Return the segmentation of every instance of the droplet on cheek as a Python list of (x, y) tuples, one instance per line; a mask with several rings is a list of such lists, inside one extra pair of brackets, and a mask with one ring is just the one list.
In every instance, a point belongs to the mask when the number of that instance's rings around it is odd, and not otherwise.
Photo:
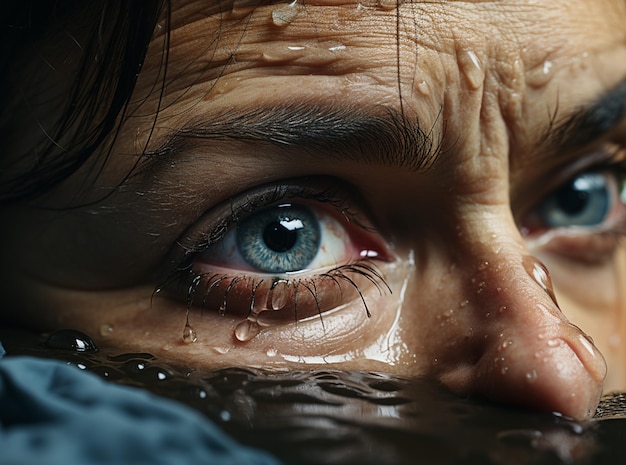
[(78, 352), (95, 352), (99, 350), (91, 338), (82, 332), (75, 330), (59, 330), (50, 335), (44, 344), (46, 347), (55, 349), (72, 350)]
[(275, 311), (283, 309), (288, 301), (290, 283), (288, 280), (280, 279), (274, 281), (268, 293), (266, 308)]
[(188, 322), (187, 322), (184, 328), (182, 336), (182, 341), (187, 344), (189, 344), (193, 343), (197, 341), (197, 334), (193, 327), (190, 326)]
[(249, 319), (244, 320), (237, 324), (234, 331), (234, 336), (238, 341), (243, 342), (247, 342), (251, 340), (259, 333), (261, 328), (256, 320), (251, 318), (247, 318)]

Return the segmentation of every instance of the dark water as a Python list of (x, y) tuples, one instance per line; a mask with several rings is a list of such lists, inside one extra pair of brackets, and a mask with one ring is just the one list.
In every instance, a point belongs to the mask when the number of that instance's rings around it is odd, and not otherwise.
[(204, 413), (241, 442), (268, 450), (290, 464), (543, 464), (626, 463), (626, 395), (618, 394), (604, 398), (594, 420), (582, 423), (551, 414), (539, 414), (456, 397), (431, 381), (404, 379), (376, 373), (327, 371), (297, 371), (273, 373), (250, 369), (227, 369), (216, 371), (203, 371), (177, 367), (147, 354), (110, 355), (95, 351), (89, 340), (74, 332), (57, 333), (51, 340), (41, 336), (24, 335), (11, 331), (0, 335), (8, 354), (26, 354), (61, 359), (114, 382), (141, 387), (160, 395), (178, 400)]

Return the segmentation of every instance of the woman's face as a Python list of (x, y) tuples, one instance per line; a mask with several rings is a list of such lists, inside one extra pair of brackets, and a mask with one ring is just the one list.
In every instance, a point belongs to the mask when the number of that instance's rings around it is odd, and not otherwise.
[[(174, 1), (170, 24), (159, 22), (128, 112), (110, 159), (94, 161), (35, 205), (7, 208), (2, 235), (6, 275), (1, 284), (6, 319), (36, 329), (75, 328), (89, 333), (103, 349), (143, 352), (188, 364), (215, 367), (241, 365), (275, 369), (330, 368), (379, 371), (437, 378), (454, 391), (582, 417), (594, 408), (601, 391), (626, 387), (626, 257), (619, 238), (626, 232), (626, 2), (614, 0), (424, 2), (308, 0), (294, 3)], [(21, 117), (31, 126), (55, 110), (44, 105)], [(63, 89), (66, 83), (47, 68), (49, 87)], [(52, 51), (46, 60), (67, 63), (66, 52)], [(101, 170), (96, 182), (85, 182), (95, 170)], [(165, 67), (162, 50), (170, 49)]]

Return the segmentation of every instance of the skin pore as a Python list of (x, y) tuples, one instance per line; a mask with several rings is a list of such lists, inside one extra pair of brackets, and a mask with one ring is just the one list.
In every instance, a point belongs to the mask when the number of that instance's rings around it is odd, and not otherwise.
[[(190, 365), (217, 367), (239, 365), (284, 369), (332, 367), (349, 370), (373, 370), (436, 378), (453, 391), (583, 418), (593, 411), (602, 392), (626, 388), (626, 322), (626, 255), (618, 239), (626, 221), (620, 164), (625, 162), (626, 3), (618, 0), (451, 2), (372, 3), (351, 1), (312, 0), (290, 4), (222, 3), (222, 11), (204, 1), (173, 2), (170, 20), (159, 21), (129, 107), (109, 159), (97, 158), (38, 200), (5, 207), (2, 241), (4, 320), (36, 330), (76, 328), (92, 336), (103, 350), (145, 352)], [(233, 257), (242, 249), (234, 238), (238, 226), (269, 208), (293, 212), (280, 205), (302, 205), (325, 225), (318, 261), (300, 273), (261, 272)], [(611, 207), (593, 226), (553, 227), (545, 222), (550, 201), (562, 187), (589, 173), (612, 194)], [(56, 70), (71, 65), (71, 53), (50, 51), (45, 92), (62, 95), (69, 85)], [(14, 114), (25, 128), (39, 127), (54, 119), (54, 108), (43, 104)], [(32, 152), (26, 136), (14, 145), (3, 166)], [(181, 340), (188, 312), (198, 340), (189, 344)]]

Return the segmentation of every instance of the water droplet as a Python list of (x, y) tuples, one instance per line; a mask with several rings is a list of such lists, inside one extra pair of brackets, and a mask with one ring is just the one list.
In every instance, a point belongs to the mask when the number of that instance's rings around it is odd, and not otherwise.
[(59, 330), (50, 335), (44, 344), (46, 347), (55, 349), (72, 350), (78, 352), (95, 352), (99, 350), (91, 338), (82, 332), (75, 330)]
[(278, 351), (274, 348), (269, 348), (268, 350), (267, 348), (266, 355), (269, 357), (275, 357), (278, 353)]
[(459, 59), (460, 66), (466, 82), (470, 89), (475, 90), (481, 86), (485, 78), (485, 74), (480, 60), (476, 53), (470, 50), (461, 53)]
[(506, 339), (508, 340), (503, 341), (498, 348), (498, 351), (506, 350), (509, 347), (513, 345), (513, 341), (510, 339)]
[(580, 334), (582, 335), (579, 335), (579, 340), (581, 344), (589, 353), (592, 357), (597, 357), (597, 351), (594, 346), (593, 342), (589, 336), (584, 335)]
[(502, 375), (506, 375), (508, 373), (509, 369), (509, 367), (507, 366), (503, 366), (505, 367), (502, 367), (500, 371)]
[(486, 269), (489, 265), (489, 263), (488, 261), (484, 261), (480, 263), (478, 267), (478, 271), (482, 271)]
[(300, 6), (296, 0), (285, 6), (282, 6), (272, 11), (271, 16), (273, 24), (278, 27), (284, 27), (288, 25), (296, 18), (300, 11)]
[(112, 326), (108, 324), (102, 324), (99, 328), (99, 334), (104, 337), (110, 336), (113, 332), (114, 330)]
[(526, 373), (525, 376), (527, 382), (529, 383), (533, 383), (537, 380), (538, 376), (538, 375), (535, 369), (530, 370), (532, 371)]
[(198, 396), (199, 398), (203, 399), (207, 398), (207, 392), (205, 390), (201, 389), (200, 391), (199, 389)]
[(233, 1), (231, 10), (231, 14), (233, 19), (240, 19), (246, 16), (254, 10), (255, 5), (248, 0), (231, 0)]
[(336, 45), (328, 48), (329, 51), (331, 52), (335, 52), (342, 51), (346, 49), (346, 46), (342, 44), (338, 45)]
[(529, 86), (536, 88), (542, 87), (546, 85), (551, 80), (554, 73), (553, 70), (553, 62), (549, 60), (545, 61), (526, 73), (526, 81)]
[(182, 336), (182, 341), (187, 344), (195, 343), (197, 340), (197, 335), (195, 330), (190, 326), (188, 322), (187, 322), (184, 328)]
[(543, 65), (542, 72), (546, 75), (550, 74), (553, 64), (551, 61), (547, 60), (546, 60)]
[(562, 371), (564, 368), (564, 364), (561, 362), (557, 362), (556, 366), (556, 370), (558, 371)]
[(230, 421), (231, 417), (231, 416), (230, 412), (226, 410), (222, 410), (220, 413), (220, 419), (225, 422), (226, 422)]
[(235, 328), (234, 335), (237, 340), (241, 342), (247, 342), (253, 339), (260, 331), (260, 327), (258, 323), (255, 319), (246, 319), (237, 324)]
[(503, 313), (507, 310), (507, 306), (503, 305), (498, 308), (498, 313), (502, 314)]
[(460, 303), (460, 308), (464, 308), (465, 307), (469, 304), (469, 300), (465, 300)]
[(215, 346), (211, 349), (217, 354), (223, 355), (229, 352), (230, 348), (226, 346)]
[(545, 265), (534, 257), (530, 256), (525, 256), (523, 259), (523, 265), (526, 271), (529, 275), (548, 295), (558, 308), (558, 305), (549, 273)]
[(289, 295), (290, 285), (290, 281), (282, 279), (278, 279), (273, 282), (267, 297), (267, 303), (266, 308), (273, 310), (280, 310), (284, 308), (287, 302)]
[(547, 341), (547, 345), (550, 347), (556, 347), (560, 345), (561, 341), (558, 339), (551, 339)]
[(425, 96), (429, 96), (430, 94), (430, 89), (428, 83), (424, 80), (420, 80), (417, 85), (417, 88), (420, 93)]
[(221, 316), (225, 316), (226, 312), (227, 304), (226, 298), (224, 298), (218, 310), (219, 315)]

